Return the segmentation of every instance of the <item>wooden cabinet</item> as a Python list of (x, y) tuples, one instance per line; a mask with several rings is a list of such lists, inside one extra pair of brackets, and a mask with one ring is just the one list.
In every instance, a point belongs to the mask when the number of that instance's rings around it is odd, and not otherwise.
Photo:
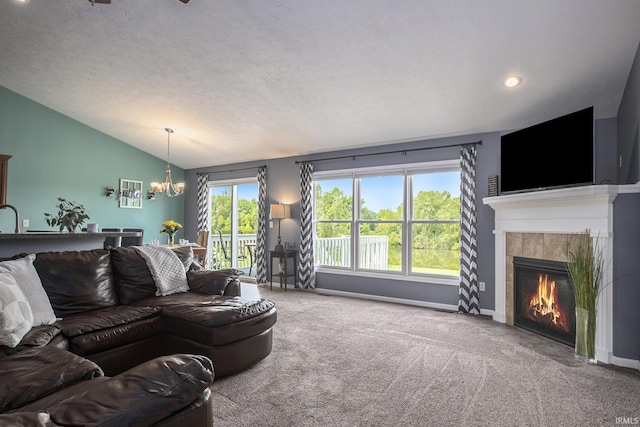
[(8, 155), (0, 154), (0, 205), (7, 203), (7, 188), (8, 166), (8, 161), (12, 156)]

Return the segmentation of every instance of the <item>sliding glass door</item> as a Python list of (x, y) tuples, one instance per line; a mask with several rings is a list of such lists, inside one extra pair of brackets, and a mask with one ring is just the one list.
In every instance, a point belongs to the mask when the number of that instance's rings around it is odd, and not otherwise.
[(258, 207), (258, 186), (256, 178), (242, 180), (228, 181), (213, 181), (209, 183), (211, 203), (210, 213), (211, 233), (211, 267), (215, 269), (226, 268), (237, 268), (243, 271), (246, 277), (255, 277), (256, 272), (255, 259), (255, 253)]

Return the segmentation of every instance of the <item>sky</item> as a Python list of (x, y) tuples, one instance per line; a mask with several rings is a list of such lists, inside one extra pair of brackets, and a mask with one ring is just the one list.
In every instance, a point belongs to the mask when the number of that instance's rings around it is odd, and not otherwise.
[[(402, 177), (398, 176), (364, 177), (361, 191), (366, 207), (373, 211), (378, 212), (382, 209), (388, 209), (395, 210), (402, 202)], [(451, 171), (417, 175), (413, 175), (413, 183), (414, 195), (423, 190), (449, 191), (455, 197), (459, 197), (459, 171)], [(238, 195), (240, 199), (258, 199), (258, 184), (242, 184), (238, 186)], [(336, 186), (345, 194), (351, 194), (351, 179), (330, 180), (331, 188), (326, 185), (322, 185), (324, 191), (329, 191)], [(230, 193), (231, 185), (221, 187), (212, 187), (211, 195), (219, 195), (226, 191)]]
[[(238, 185), (238, 199), (245, 199), (249, 200), (254, 199), (257, 201), (258, 197), (258, 183), (254, 183), (250, 184), (242, 184)], [(214, 187), (211, 190), (211, 195), (222, 195), (225, 191), (231, 194), (231, 187), (229, 184), (228, 186)]]
[[(389, 209), (394, 210), (401, 204), (403, 199), (402, 190), (402, 176), (383, 176), (377, 177), (363, 178), (363, 183), (361, 187), (362, 198), (365, 200), (365, 207), (373, 211), (378, 212), (382, 209)], [(414, 175), (413, 182), (413, 190), (415, 195), (420, 191), (436, 190), (434, 191), (449, 191), (454, 197), (458, 197), (460, 192), (459, 175), (459, 171)], [(330, 180), (331, 185), (322, 184), (323, 191), (328, 191), (337, 186), (343, 193), (351, 195), (351, 179), (339, 179), (337, 180)]]

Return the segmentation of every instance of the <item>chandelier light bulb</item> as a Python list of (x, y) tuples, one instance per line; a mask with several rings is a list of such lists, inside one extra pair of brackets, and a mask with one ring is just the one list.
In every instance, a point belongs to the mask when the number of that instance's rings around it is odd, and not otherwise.
[(173, 183), (171, 175), (170, 162), (170, 136), (173, 132), (173, 130), (169, 128), (164, 128), (168, 135), (167, 138), (167, 164), (165, 172), (165, 181), (161, 183), (157, 182), (151, 182), (152, 192), (165, 194), (167, 197), (171, 197), (179, 195), (184, 192), (185, 183)]

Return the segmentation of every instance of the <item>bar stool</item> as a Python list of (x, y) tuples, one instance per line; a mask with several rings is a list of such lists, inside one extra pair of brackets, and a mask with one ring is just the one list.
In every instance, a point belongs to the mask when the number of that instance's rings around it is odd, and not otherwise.
[[(119, 247), (120, 245), (121, 237), (117, 236), (115, 237), (106, 237), (104, 243), (104, 247), (105, 249)], [(121, 228), (102, 228), (102, 232), (121, 232)]]
[(121, 246), (125, 247), (130, 246), (141, 246), (143, 243), (143, 239), (144, 229), (140, 228), (123, 228), (122, 232), (138, 232), (142, 234), (137, 237), (122, 237)]

